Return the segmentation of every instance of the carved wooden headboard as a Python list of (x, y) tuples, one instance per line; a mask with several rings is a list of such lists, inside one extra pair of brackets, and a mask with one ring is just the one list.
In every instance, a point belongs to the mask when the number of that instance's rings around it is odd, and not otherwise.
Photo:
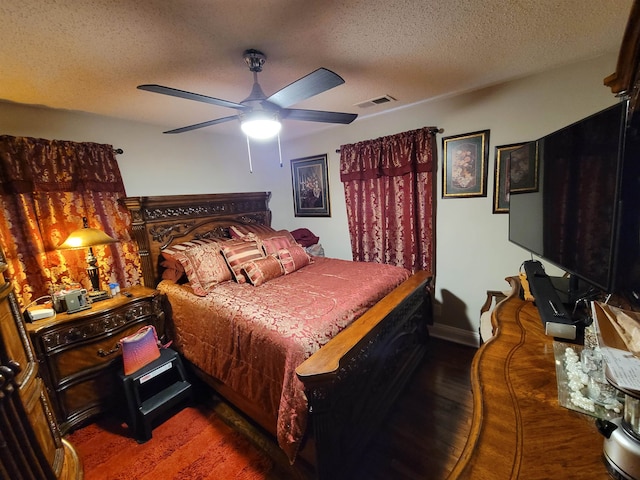
[(129, 197), (124, 198), (123, 202), (132, 214), (132, 233), (138, 245), (143, 273), (144, 285), (154, 287), (158, 282), (158, 258), (162, 250), (172, 244), (193, 239), (213, 237), (229, 237), (228, 227), (233, 224), (261, 224), (271, 226), (271, 212), (268, 207), (271, 192), (249, 192), (247, 193), (212, 194)]

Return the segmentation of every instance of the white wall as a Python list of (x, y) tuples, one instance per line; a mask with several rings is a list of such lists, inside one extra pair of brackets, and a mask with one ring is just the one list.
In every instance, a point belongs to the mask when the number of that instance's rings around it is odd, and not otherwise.
[[(435, 126), (445, 129), (440, 137), (490, 129), (490, 155), (486, 198), (441, 199), (441, 159), (438, 174), (436, 281), (437, 323), (441, 331), (462, 341), (474, 341), (479, 311), (487, 289), (506, 289), (505, 277), (516, 274), (521, 263), (529, 257), (525, 251), (507, 241), (508, 215), (492, 213), (494, 154), (495, 146), (535, 139), (615, 103), (616, 99), (602, 83), (604, 78), (615, 70), (617, 52), (611, 55), (474, 92), (422, 103), (381, 115), (358, 119), (352, 125), (330, 127), (315, 135), (282, 144), (284, 167), (280, 169), (276, 144), (257, 146), (252, 151), (254, 173), (249, 173), (246, 143), (242, 138), (227, 138), (215, 134), (213, 129), (181, 135), (163, 135), (158, 127), (72, 112), (0, 103), (0, 134), (107, 143), (123, 149), (125, 153), (118, 156), (127, 194), (132, 196), (245, 191), (272, 191), (271, 207), (274, 227), (292, 229), (305, 226), (319, 236), (327, 256), (351, 259), (343, 186), (339, 179), (339, 155), (335, 151), (342, 145), (427, 126)], [(328, 154), (332, 216), (328, 218), (294, 218), (289, 160), (324, 153)]]
[[(490, 129), (490, 155), (486, 198), (442, 198), (442, 141), (438, 141), (439, 151), (436, 264), (436, 329), (440, 334), (471, 343), (476, 340), (479, 313), (488, 289), (506, 290), (508, 286), (504, 279), (517, 273), (522, 262), (530, 258), (528, 252), (508, 242), (508, 214), (492, 214), (493, 207), (495, 146), (533, 140), (611, 105), (618, 101), (603, 84), (603, 78), (615, 71), (617, 53), (608, 56), (470, 93), (428, 102), (369, 119), (359, 119), (350, 126), (299, 140), (287, 146), (290, 157), (297, 157), (327, 152), (330, 159), (332, 214), (331, 220), (317, 219), (310, 228), (317, 234), (329, 255), (351, 259), (349, 240), (345, 235), (347, 220), (342, 187), (339, 181), (339, 155), (334, 152), (341, 145), (427, 126), (436, 126), (444, 129), (442, 137)], [(291, 224), (296, 226), (305, 222), (296, 218)], [(558, 270), (548, 265), (548, 271), (554, 275)]]

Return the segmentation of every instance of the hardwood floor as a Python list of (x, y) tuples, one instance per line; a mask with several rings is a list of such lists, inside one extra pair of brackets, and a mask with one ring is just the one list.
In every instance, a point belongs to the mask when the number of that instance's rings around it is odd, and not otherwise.
[[(476, 348), (460, 345), (431, 337), (428, 352), (389, 415), (361, 461), (361, 466), (353, 476), (354, 480), (425, 480), (446, 478), (458, 459), (464, 446), (469, 431), (472, 411), (472, 398), (470, 386), (470, 367)], [(310, 480), (314, 478), (310, 470), (290, 466), (284, 454), (277, 446), (275, 441), (225, 402), (211, 395), (211, 391), (200, 386), (197, 390), (198, 404), (214, 411), (223, 420), (245, 435), (255, 445), (266, 452), (275, 462), (275, 468), (266, 480)], [(190, 448), (186, 445), (177, 448)]]
[(476, 348), (453, 343), (431, 337), (429, 351), (414, 376), (411, 383), (403, 392), (362, 462), (362, 468), (357, 477), (358, 480), (399, 479), (406, 480), (445, 479), (462, 452), (471, 425), (472, 399), (470, 380), (471, 364)]
[[(415, 373), (410, 383), (402, 393), (378, 434), (371, 443), (361, 462), (361, 466), (354, 475), (354, 480), (437, 480), (446, 478), (460, 456), (470, 429), (472, 412), (472, 396), (470, 382), (470, 372), (472, 360), (477, 349), (431, 337), (428, 352)], [(313, 478), (309, 471), (292, 470), (273, 440), (265, 439), (258, 430), (240, 417), (229, 414), (229, 407), (222, 403), (216, 406), (220, 414), (228, 419), (235, 418), (234, 427), (243, 431), (279, 463), (278, 472), (273, 478), (282, 479), (309, 480)]]

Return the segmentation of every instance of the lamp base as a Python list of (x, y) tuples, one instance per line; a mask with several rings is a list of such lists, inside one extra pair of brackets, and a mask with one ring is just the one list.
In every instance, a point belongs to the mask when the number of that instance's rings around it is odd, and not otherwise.
[(88, 293), (89, 299), (90, 299), (92, 303), (104, 300), (111, 298), (111, 297), (108, 292), (104, 291), (89, 291)]

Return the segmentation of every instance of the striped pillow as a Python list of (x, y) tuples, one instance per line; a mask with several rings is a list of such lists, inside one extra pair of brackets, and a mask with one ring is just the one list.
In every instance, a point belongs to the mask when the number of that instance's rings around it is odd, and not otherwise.
[(283, 267), (286, 275), (287, 274), (291, 273), (311, 263), (311, 259), (304, 249), (304, 248), (298, 245), (293, 245), (285, 249), (278, 250), (278, 257)]
[(184, 255), (189, 249), (213, 243), (217, 243), (217, 240), (211, 239), (199, 239), (179, 243), (165, 248), (161, 252), (161, 259), (159, 259), (159, 264), (162, 268), (172, 270), (168, 272), (162, 271), (162, 279), (170, 279), (177, 283), (177, 279), (180, 279), (186, 268), (195, 269), (190, 264), (190, 260)]
[(259, 259), (265, 256), (255, 241), (231, 241), (222, 244), (222, 252), (227, 263), (233, 274), (234, 279), (239, 283), (246, 283), (246, 279), (241, 271), (244, 264), (250, 261)]
[(260, 259), (250, 261), (243, 264), (242, 269), (251, 284), (255, 286), (258, 286), (272, 279), (282, 276), (284, 272), (283, 268), (279, 260), (274, 255), (270, 255)]
[(254, 240), (257, 242), (259, 247), (263, 249), (266, 255), (277, 254), (278, 250), (297, 244), (295, 240), (288, 230), (280, 230), (275, 232), (270, 232), (266, 234), (261, 234), (251, 233), (244, 237), (244, 240)]
[(265, 234), (274, 233), (277, 231), (271, 227), (266, 225), (256, 224), (235, 224), (229, 226), (229, 231), (232, 239), (244, 239), (244, 237), (251, 233), (259, 234)]

